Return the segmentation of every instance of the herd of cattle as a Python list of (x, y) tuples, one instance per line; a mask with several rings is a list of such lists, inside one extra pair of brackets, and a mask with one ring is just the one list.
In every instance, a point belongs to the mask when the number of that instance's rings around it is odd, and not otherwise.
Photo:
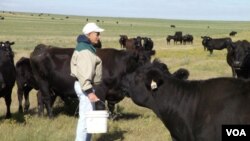
[[(108, 109), (113, 116), (115, 105), (127, 96), (130, 97), (135, 104), (151, 109), (162, 121), (170, 133), (173, 140), (180, 141), (204, 140), (208, 141), (221, 139), (221, 124), (250, 124), (250, 81), (246, 80), (250, 77), (250, 44), (247, 40), (233, 42), (230, 38), (224, 38), (216, 39), (206, 36), (202, 36), (202, 46), (211, 53), (215, 49), (219, 49), (227, 48), (227, 62), (231, 66), (234, 78), (218, 78), (198, 81), (188, 80), (189, 71), (182, 68), (171, 74), (168, 69), (167, 65), (157, 60), (151, 61), (151, 57), (156, 53), (153, 49), (153, 41), (147, 37), (142, 37), (130, 38), (121, 34), (119, 42), (122, 48), (127, 48), (121, 50), (110, 48), (97, 48), (97, 54), (101, 59), (103, 63), (103, 78), (101, 83), (95, 87), (97, 95), (102, 101), (107, 101)], [(55, 99), (58, 95), (64, 101), (77, 98), (73, 87), (75, 79), (70, 74), (70, 61), (74, 48), (62, 48), (40, 44), (36, 46), (30, 55), (30, 58), (22, 57), (14, 65), (14, 54), (11, 47), (15, 42), (0, 42), (0, 97), (4, 97), (7, 109), (6, 118), (10, 118), (11, 93), (16, 80), (19, 105), (19, 112), (28, 111), (30, 106), (29, 99), (29, 92), (33, 89), (38, 90), (37, 94), (38, 102), (38, 115), (44, 115), (44, 108), (46, 109), (49, 117), (53, 117), (53, 112), (52, 107)], [(23, 96), (25, 99), (24, 108), (22, 105)]]
[(188, 44), (193, 44), (193, 35), (188, 34), (182, 35), (182, 32), (180, 31), (176, 31), (174, 35), (168, 35), (166, 38), (167, 44), (170, 44), (170, 41), (173, 40), (175, 45), (176, 44), (177, 44), (179, 41), (181, 45), (183, 42), (183, 45)]

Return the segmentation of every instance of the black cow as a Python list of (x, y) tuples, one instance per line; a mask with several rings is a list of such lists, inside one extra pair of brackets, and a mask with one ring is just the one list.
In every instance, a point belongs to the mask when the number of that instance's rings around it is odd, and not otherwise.
[(174, 141), (221, 141), (222, 124), (250, 124), (250, 81), (246, 81), (241, 79), (227, 78), (217, 78), (206, 80), (195, 81), (181, 80), (168, 76), (164, 72), (153, 65), (145, 65), (129, 75), (126, 76), (126, 79), (123, 79), (123, 86), (128, 92), (128, 93), (135, 104), (151, 109), (161, 120), (169, 131), (171, 136)]
[(179, 42), (180, 42), (181, 45), (182, 43), (182, 32), (180, 31), (175, 32), (175, 33), (174, 37), (175, 35), (174, 42), (176, 45), (178, 41)]
[(166, 38), (167, 44), (170, 44), (170, 42), (172, 39), (175, 40), (175, 36), (173, 35), (168, 35)]
[(10, 118), (11, 116), (10, 107), (12, 99), (11, 98), (12, 90), (15, 82), (16, 76), (14, 62), (14, 54), (10, 46), (14, 44), (14, 42), (5, 41), (7, 42), (1, 42), (0, 45), (0, 97), (4, 97), (7, 109), (6, 112), (6, 118)]
[(189, 34), (187, 34), (183, 36), (182, 39), (184, 45), (187, 43), (193, 44), (193, 36)]
[(142, 38), (139, 36), (135, 37), (137, 38), (130, 38), (126, 40), (125, 41), (125, 46), (123, 47), (127, 48), (125, 49), (130, 51), (133, 50), (131, 51), (137, 50), (143, 48), (142, 43)]
[(234, 36), (238, 33), (235, 31), (231, 31), (229, 34), (229, 36)]
[(232, 41), (231, 38), (213, 38), (206, 36), (201, 36), (202, 40), (203, 38), (202, 43), (203, 47), (204, 45), (204, 50), (208, 49), (207, 50), (210, 52), (210, 56), (213, 52), (213, 50), (221, 50), (226, 48), (230, 45)]
[[(75, 79), (70, 74), (70, 62), (74, 49), (72, 48), (58, 48), (44, 45), (42, 44), (36, 46), (34, 50), (30, 56), (30, 60), (33, 73), (42, 95), (41, 99), (43, 104), (39, 106), (39, 112), (41, 116), (43, 109), (43, 107), (45, 104), (49, 117), (52, 117), (52, 113), (51, 102), (52, 104), (51, 95), (51, 91), (60, 96), (63, 100), (68, 97), (75, 98), (76, 96), (74, 89), (74, 85)], [(102, 83), (96, 89), (97, 96), (103, 101), (107, 100), (108, 102), (109, 110), (112, 110), (114, 105), (125, 97), (121, 93), (120, 95), (121, 90), (119, 85), (121, 80), (123, 76), (132, 71), (139, 66), (149, 61), (153, 51), (149, 52), (142, 51), (130, 52), (123, 50), (110, 49), (106, 48), (107, 49), (97, 49), (97, 54), (101, 59), (103, 63), (103, 76)]]
[(228, 48), (227, 58), (227, 62), (232, 69), (233, 75), (233, 77), (241, 78), (245, 78), (246, 79), (250, 78), (250, 44), (248, 41), (245, 40), (241, 41), (233, 42)]
[[(13, 58), (14, 58), (14, 52), (12, 50), (11, 46), (15, 44), (15, 42), (6, 41), (4, 42), (1, 41), (0, 44), (0, 48), (1, 46), (3, 50), (7, 51), (8, 54), (9, 52), (10, 57)], [(13, 62), (12, 63), (14, 64), (14, 59), (12, 59)]]
[(144, 41), (142, 46), (143, 46), (144, 49), (149, 51), (153, 49), (154, 43), (151, 38), (145, 37), (143, 37), (142, 40)]
[[(39, 90), (34, 77), (33, 74), (30, 63), (30, 59), (25, 57), (23, 57), (19, 59), (16, 64), (16, 78), (17, 90), (19, 105), (19, 112), (22, 113), (23, 111), (26, 112), (28, 111), (30, 105), (29, 98), (29, 92), (33, 89)], [(22, 105), (22, 104), (23, 97), (25, 98), (24, 109)]]
[(126, 41), (128, 38), (128, 36), (126, 35), (120, 35), (119, 43), (120, 43), (121, 48), (125, 48), (126, 42)]
[(170, 25), (171, 28), (175, 28), (177, 26), (173, 25)]

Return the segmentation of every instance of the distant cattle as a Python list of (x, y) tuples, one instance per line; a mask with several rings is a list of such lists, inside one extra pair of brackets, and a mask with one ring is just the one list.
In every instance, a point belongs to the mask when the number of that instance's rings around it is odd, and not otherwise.
[(231, 38), (213, 38), (206, 36), (201, 36), (202, 40), (203, 38), (202, 43), (203, 47), (204, 45), (204, 50), (206, 50), (207, 49), (210, 53), (211, 55), (213, 52), (213, 50), (221, 50), (226, 48), (230, 45), (232, 41)]
[(131, 51), (141, 49), (143, 48), (142, 43), (142, 37), (138, 36), (135, 38), (130, 38), (126, 40), (125, 41), (125, 46), (123, 47), (127, 48), (125, 49)]
[(5, 99), (6, 107), (6, 118), (10, 118), (11, 116), (10, 107), (12, 99), (11, 98), (12, 90), (15, 83), (16, 76), (14, 62), (14, 54), (10, 46), (14, 44), (14, 42), (5, 41), (7, 42), (0, 42), (0, 97), (2, 97)]
[(175, 28), (177, 26), (173, 25), (170, 25), (171, 28)]
[[(70, 74), (70, 62), (72, 54), (74, 50), (73, 48), (60, 48), (48, 46), (41, 44), (36, 46), (30, 57), (31, 67), (36, 81), (41, 92), (41, 97), (42, 105), (39, 106), (39, 113), (41, 116), (45, 104), (49, 117), (53, 117), (51, 103), (52, 102), (51, 97), (51, 91), (53, 91), (56, 95), (60, 96), (63, 100), (67, 98), (75, 98), (76, 96), (74, 89), (74, 85), (75, 79)], [(113, 110), (114, 105), (125, 97), (121, 94), (120, 83), (123, 76), (130, 72), (132, 72), (139, 66), (150, 60), (150, 57), (155, 53), (153, 51), (149, 52), (143, 51), (129, 52), (124, 50), (120, 50), (105, 48), (107, 49), (97, 49), (97, 55), (101, 58), (103, 65), (103, 77), (102, 82), (99, 86), (95, 88), (97, 94), (99, 98), (103, 101), (107, 100), (108, 102), (109, 110)]]
[(173, 38), (174, 41), (174, 44), (177, 44), (177, 42), (181, 42), (179, 43), (182, 44), (182, 32), (181, 31), (177, 31), (177, 33), (176, 31), (174, 35), (168, 35), (166, 39), (167, 40), (167, 44), (170, 44), (170, 42)]
[(180, 31), (175, 32), (175, 33), (174, 37), (175, 35), (174, 42), (176, 45), (178, 41), (179, 42), (180, 42), (181, 45), (182, 43), (182, 32)]
[(183, 35), (182, 40), (182, 41), (184, 45), (188, 43), (191, 44), (193, 44), (193, 36), (189, 34), (185, 34), (187, 35)]
[(250, 81), (240, 79), (228, 78), (217, 78), (205, 80), (184, 81), (172, 77), (163, 72), (162, 70), (153, 65), (146, 65), (139, 68), (134, 72), (128, 75), (123, 80), (123, 88), (127, 90), (131, 98), (135, 104), (151, 109), (161, 120), (170, 133), (172, 140), (177, 141), (220, 141), (222, 138), (222, 125), (250, 125)]
[(235, 31), (231, 31), (229, 34), (229, 36), (234, 36), (238, 33)]
[[(30, 59), (25, 57), (23, 57), (19, 59), (16, 64), (16, 78), (17, 90), (19, 105), (19, 112), (22, 113), (23, 111), (26, 112), (29, 110), (30, 103), (29, 100), (29, 92), (33, 89), (39, 90), (34, 77), (33, 74), (30, 63)], [(22, 104), (23, 97), (25, 98), (24, 109), (22, 105)]]
[(143, 45), (142, 45), (144, 49), (149, 51), (153, 49), (154, 43), (151, 38), (147, 37), (143, 37), (142, 39), (143, 41)]
[(126, 41), (128, 38), (128, 36), (126, 35), (120, 35), (119, 43), (121, 47), (121, 48), (125, 48), (126, 42)]
[(168, 35), (166, 38), (167, 44), (171, 44), (170, 43), (171, 40), (175, 40), (175, 36), (173, 35)]
[(227, 62), (232, 69), (233, 75), (233, 77), (249, 79), (250, 77), (250, 44), (248, 41), (245, 40), (241, 41), (233, 42), (228, 48), (227, 58)]

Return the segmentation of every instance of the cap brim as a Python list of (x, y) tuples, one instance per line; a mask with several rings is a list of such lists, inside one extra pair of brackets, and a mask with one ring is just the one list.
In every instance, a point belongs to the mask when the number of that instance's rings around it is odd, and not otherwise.
[(96, 32), (103, 32), (105, 30), (103, 29), (99, 28), (94, 31)]

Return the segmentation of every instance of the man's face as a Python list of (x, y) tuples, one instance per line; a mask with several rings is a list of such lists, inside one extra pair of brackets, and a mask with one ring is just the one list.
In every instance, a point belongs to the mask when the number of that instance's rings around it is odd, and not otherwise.
[(99, 39), (100, 41), (100, 32), (92, 32), (88, 34), (88, 37), (91, 43), (93, 44), (97, 44), (98, 42)]

